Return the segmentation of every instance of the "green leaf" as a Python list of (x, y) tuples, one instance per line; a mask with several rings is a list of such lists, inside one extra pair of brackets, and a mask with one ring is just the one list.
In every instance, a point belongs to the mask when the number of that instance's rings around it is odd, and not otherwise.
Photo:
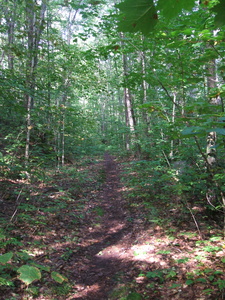
[(33, 281), (41, 279), (41, 273), (39, 269), (38, 268), (26, 265), (22, 265), (18, 270), (18, 271), (20, 274), (18, 278), (22, 281), (27, 285), (31, 284)]
[(174, 270), (170, 270), (166, 276), (165, 278), (169, 279), (167, 278), (173, 278), (177, 276), (177, 274)]
[(204, 292), (202, 293), (205, 293), (206, 295), (210, 295), (213, 294), (211, 293), (215, 291), (212, 289), (206, 289), (202, 291)]
[(196, 135), (203, 134), (205, 134), (205, 132), (202, 132), (202, 128), (194, 126), (190, 126), (192, 127), (186, 127), (181, 133), (182, 136), (183, 134), (183, 137), (192, 137)]
[(186, 10), (190, 10), (194, 7), (195, 3), (195, 0), (181, 0), (177, 1), (171, 0), (160, 0), (158, 1), (157, 10), (158, 8), (161, 12), (164, 18), (168, 21), (173, 18), (177, 16), (181, 13), (183, 9)]
[(20, 251), (22, 252), (17, 252), (17, 256), (25, 262), (27, 263), (27, 261), (32, 260), (31, 256), (26, 252), (24, 251)]
[(209, 275), (208, 278), (209, 281), (213, 281), (215, 277), (214, 275)]
[(214, 271), (215, 276), (216, 275), (220, 275), (223, 274), (223, 271), (219, 270), (218, 270)]
[(212, 252), (221, 251), (222, 249), (223, 248), (218, 246), (214, 246), (208, 245), (210, 246), (206, 246), (202, 249), (207, 252)]
[(185, 263), (190, 259), (187, 257), (183, 257), (185, 258), (179, 259), (177, 261), (178, 264)]
[(63, 283), (63, 282), (68, 280), (66, 277), (61, 274), (57, 272), (53, 271), (52, 273), (51, 271), (51, 278), (57, 282), (59, 283)]
[(172, 252), (169, 250), (161, 250), (156, 253), (158, 254), (170, 254)]
[(207, 283), (207, 280), (204, 278), (197, 278), (196, 281), (199, 282), (203, 283)]
[(217, 285), (221, 291), (222, 290), (225, 288), (225, 280), (221, 279), (218, 279), (217, 281), (213, 283), (213, 285)]
[(163, 280), (164, 282), (164, 275), (162, 271), (160, 270), (156, 270), (151, 272), (147, 272), (146, 277), (150, 279), (153, 278), (158, 278), (162, 284)]
[(11, 252), (7, 252), (9, 253), (6, 253), (0, 256), (0, 262), (1, 264), (5, 264), (13, 257), (13, 253)]
[(34, 263), (32, 263), (33, 266), (43, 271), (50, 272), (50, 267), (48, 266), (41, 265), (36, 263), (35, 261)]
[(215, 128), (209, 131), (214, 131), (218, 134), (225, 135), (225, 128)]
[(181, 284), (174, 283), (168, 288), (173, 289), (175, 289), (181, 287)]
[(212, 11), (216, 13), (215, 22), (215, 23), (217, 26), (221, 26), (225, 24), (225, 17), (224, 19), (225, 13), (225, 0), (220, 0), (220, 3), (219, 3), (212, 8)]
[(144, 34), (147, 35), (151, 30), (152, 32), (157, 22), (157, 12), (153, 2), (153, 0), (125, 0), (125, 1), (118, 4), (117, 6), (120, 10), (121, 14), (121, 19), (119, 23), (118, 28), (119, 31), (128, 32), (136, 32), (140, 31)]
[(214, 236), (209, 239), (211, 241), (221, 241), (222, 239), (222, 237), (220, 236)]
[(116, 5), (120, 9), (121, 15), (121, 19), (119, 23), (118, 29), (121, 31), (130, 32), (135, 32), (140, 31), (146, 35), (150, 32), (153, 31), (158, 20), (158, 12), (163, 16), (166, 22), (170, 21), (173, 18), (178, 16), (184, 10), (191, 10), (195, 5), (195, 0), (180, 0), (176, 1), (172, 0), (159, 0), (156, 8), (153, 0), (126, 0)]
[(133, 292), (129, 294), (126, 299), (129, 300), (141, 300), (142, 298), (141, 294), (134, 292)]
[(186, 285), (191, 285), (195, 282), (193, 280), (189, 279), (187, 280), (186, 281)]
[(0, 278), (0, 286), (12, 286), (13, 287), (14, 286), (13, 282), (9, 279), (8, 279), (1, 277)]

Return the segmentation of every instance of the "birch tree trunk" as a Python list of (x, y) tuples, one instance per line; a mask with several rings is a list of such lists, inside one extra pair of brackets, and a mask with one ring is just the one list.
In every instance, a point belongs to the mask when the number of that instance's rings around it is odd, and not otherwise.
[[(129, 74), (128, 65), (128, 59), (127, 54), (123, 53), (122, 58), (123, 62), (123, 66), (124, 86), (124, 99), (125, 115), (126, 125), (129, 131), (130, 132), (126, 134), (125, 141), (125, 148), (128, 152), (130, 150), (131, 146), (134, 142), (135, 126), (136, 125), (135, 121), (134, 110), (133, 110), (131, 94), (130, 90), (128, 86), (128, 72)], [(120, 34), (121, 39), (121, 43), (122, 47), (124, 45), (123, 38), (124, 38), (123, 34)]]
[[(142, 81), (143, 97), (141, 105), (142, 104), (147, 103), (147, 96), (148, 84), (146, 80), (145, 81), (146, 71), (146, 62), (145, 53), (143, 52), (141, 52), (141, 58), (142, 76)], [(142, 110), (142, 117), (144, 124), (145, 128), (144, 129), (146, 137), (149, 137), (149, 122), (148, 115), (145, 110)]]
[(14, 68), (14, 56), (12, 51), (13, 43), (14, 45), (14, 40), (15, 34), (14, 36), (16, 17), (17, 17), (16, 14), (17, 5), (16, 0), (10, 3), (8, 2), (10, 1), (6, 0), (3, 6), (3, 10), (5, 17), (5, 18), (7, 25), (8, 31), (7, 29), (8, 48), (7, 52), (8, 58), (8, 68), (11, 69), (12, 72)]
[[(175, 123), (176, 109), (176, 92), (173, 92), (173, 100), (172, 113), (171, 120), (173, 125)], [(171, 147), (169, 156), (172, 160), (174, 157), (174, 141), (172, 138), (171, 143)]]
[[(215, 132), (211, 131), (213, 132), (209, 132), (207, 139), (207, 143), (206, 152), (208, 165), (211, 169), (216, 163), (217, 158), (216, 155), (216, 138), (217, 140), (216, 132)], [(217, 61), (213, 60), (211, 61), (210, 61), (208, 66), (207, 69), (209, 74), (211, 74), (211, 76), (208, 76), (207, 79), (207, 87), (209, 92), (212, 88), (216, 88), (217, 84), (216, 83), (216, 62)], [(220, 104), (220, 100), (219, 97), (215, 97), (217, 98), (212, 98), (210, 102), (214, 105), (218, 105)]]

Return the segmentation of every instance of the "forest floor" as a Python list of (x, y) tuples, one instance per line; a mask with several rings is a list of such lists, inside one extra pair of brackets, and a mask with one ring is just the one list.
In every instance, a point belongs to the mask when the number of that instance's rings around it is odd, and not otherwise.
[[(163, 299), (167, 300), (190, 299), (225, 299), (225, 282), (224, 277), (225, 265), (223, 241), (217, 237), (217, 232), (215, 228), (213, 234), (214, 239), (200, 238), (190, 214), (183, 224), (179, 223), (179, 228), (174, 225), (173, 221), (179, 219), (179, 214), (176, 210), (170, 209), (163, 202), (155, 204), (162, 215), (162, 219), (168, 217), (169, 221), (164, 224), (153, 220), (145, 220), (146, 209), (141, 205), (132, 205), (125, 195), (128, 188), (121, 182), (122, 165), (113, 157), (106, 153), (103, 160), (90, 161), (76, 169), (80, 176), (75, 175), (74, 168), (70, 166), (66, 171), (56, 173), (41, 182), (32, 185), (16, 180), (1, 180), (1, 196), (4, 216), (8, 216), (8, 225), (4, 227), (11, 232), (10, 239), (3, 232), (0, 238), (5, 247), (4, 251), (14, 253), (14, 258), (8, 266), (1, 269), (2, 277), (7, 271), (14, 276), (13, 286), (1, 285), (0, 290), (0, 300), (23, 300), (27, 299), (48, 300), (73, 300), (78, 299), (89, 300), (116, 300)], [(36, 266), (42, 273), (42, 279), (27, 286), (21, 283), (15, 269), (22, 264)], [(57, 272), (58, 279), (54, 282), (54, 276), (50, 276), (50, 269)], [(16, 193), (16, 204), (11, 200)], [(207, 227), (202, 228), (202, 235)]]

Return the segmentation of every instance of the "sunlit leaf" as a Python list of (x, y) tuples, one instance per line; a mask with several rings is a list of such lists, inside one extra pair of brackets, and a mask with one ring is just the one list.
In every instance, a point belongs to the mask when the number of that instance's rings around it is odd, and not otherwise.
[(158, 254), (170, 254), (172, 252), (169, 250), (161, 250), (156, 253)]
[(214, 246), (208, 245), (210, 246), (206, 246), (202, 249), (204, 249), (204, 251), (209, 252), (221, 251), (222, 249), (222, 248), (218, 246)]
[(14, 285), (12, 281), (3, 277), (0, 277), (0, 286), (14, 286)]
[(20, 274), (18, 278), (26, 284), (28, 285), (32, 283), (33, 281), (41, 279), (41, 273), (39, 269), (38, 268), (26, 265), (22, 265), (18, 270), (18, 274), (19, 272)]
[(211, 241), (219, 241), (223, 238), (220, 236), (214, 236), (209, 239)]
[(63, 282), (68, 280), (66, 277), (61, 274), (57, 272), (53, 271), (51, 274), (51, 278), (57, 282), (59, 283), (63, 283)]

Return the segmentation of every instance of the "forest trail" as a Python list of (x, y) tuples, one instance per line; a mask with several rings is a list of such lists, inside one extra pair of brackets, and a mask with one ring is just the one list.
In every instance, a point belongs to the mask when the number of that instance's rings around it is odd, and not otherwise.
[(72, 265), (75, 284), (76, 294), (68, 299), (84, 299), (99, 300), (108, 299), (108, 295), (113, 289), (122, 273), (125, 280), (129, 281), (129, 271), (132, 266), (132, 255), (129, 250), (134, 238), (133, 233), (132, 223), (127, 221), (129, 213), (124, 209), (125, 205), (121, 193), (121, 184), (119, 178), (119, 168), (113, 157), (106, 153), (104, 157), (104, 171), (105, 182), (100, 190), (94, 199), (90, 200), (89, 206), (96, 206), (96, 199), (99, 202), (96, 211), (99, 216), (99, 224), (92, 224), (93, 220), (87, 220), (86, 224), (89, 224), (88, 228), (84, 228), (85, 236), (84, 245), (76, 252), (71, 257), (70, 265)]
[[(167, 203), (149, 198), (145, 204), (140, 197), (142, 191), (139, 190), (136, 198), (130, 199), (128, 193), (132, 195), (133, 187), (126, 184), (125, 178), (131, 180), (136, 174), (126, 167), (116, 158), (106, 153), (103, 158), (93, 159), (89, 158), (76, 165), (69, 165), (60, 171), (52, 173), (46, 182), (38, 182), (27, 186), (20, 203), (19, 210), (12, 203), (15, 188), (19, 196), (23, 184), (16, 181), (6, 181), (1, 183), (4, 190), (3, 212), (8, 219), (15, 215), (10, 229), (11, 239), (6, 240), (7, 246), (7, 251), (13, 251), (15, 255), (12, 265), (18, 267), (25, 264), (36, 265), (42, 275), (41, 280), (34, 280), (30, 290), (23, 283), (17, 280), (14, 289), (2, 286), (3, 299), (0, 292), (0, 300), (12, 299), (17, 300), (33, 299), (40, 300), (149, 300), (184, 300), (189, 299), (200, 300), (224, 299), (223, 292), (215, 285), (224, 283), (224, 244), (219, 239), (203, 242), (199, 239), (193, 222), (188, 214), (182, 219), (183, 225), (176, 226), (176, 221), (180, 221), (180, 215), (179, 210), (168, 210)], [(212, 285), (205, 274), (201, 275), (203, 262), (206, 264), (206, 271), (210, 279), (214, 278), (215, 283), (209, 295), (205, 294)], [(56, 280), (51, 276), (53, 271), (59, 274), (56, 279), (63, 278), (62, 282)], [(23, 249), (33, 256), (23, 256)], [(33, 298), (33, 291), (37, 291)]]

